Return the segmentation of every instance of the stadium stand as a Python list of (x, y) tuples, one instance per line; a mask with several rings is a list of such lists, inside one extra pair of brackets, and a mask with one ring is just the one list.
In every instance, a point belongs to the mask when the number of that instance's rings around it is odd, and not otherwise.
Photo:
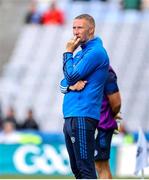
[(112, 65), (115, 69), (118, 75), (123, 104), (122, 109), (122, 116), (124, 117), (125, 125), (129, 131), (136, 131), (140, 124), (147, 132), (149, 129), (149, 123), (147, 123), (149, 116), (148, 111), (149, 97), (147, 93), (149, 85), (148, 81), (149, 73), (148, 61), (149, 57), (148, 51), (149, 45), (149, 38), (148, 34), (149, 30), (149, 13), (145, 11), (144, 12), (140, 12), (133, 10), (123, 11), (119, 9), (119, 5), (114, 0), (106, 4), (102, 4), (102, 2), (93, 1), (89, 2), (74, 2), (60, 1), (60, 6), (65, 9), (67, 6), (67, 23), (64, 27), (54, 26), (23, 25), (21, 33), (19, 33), (17, 42), (8, 62), (4, 68), (0, 81), (0, 99), (2, 104), (2, 108), (4, 112), (11, 103), (15, 107), (17, 118), (21, 121), (24, 119), (27, 109), (32, 107), (41, 129), (45, 131), (56, 132), (62, 131), (63, 118), (61, 112), (62, 96), (59, 90), (59, 82), (62, 77), (62, 55), (65, 43), (72, 35), (71, 30), (71, 19), (77, 14), (87, 12), (91, 14), (95, 17), (97, 26), (96, 34), (100, 35), (103, 40), (105, 46), (108, 50)]
[(14, 50), (15, 43), (20, 32), (22, 28), (22, 21), (26, 12), (27, 5), (29, 1), (30, 0), (23, 1), (13, 0), (1, 0), (0, 2), (0, 73), (2, 73), (2, 69), (1, 67), (4, 66), (5, 63), (8, 62), (9, 58), (11, 55), (13, 48)]

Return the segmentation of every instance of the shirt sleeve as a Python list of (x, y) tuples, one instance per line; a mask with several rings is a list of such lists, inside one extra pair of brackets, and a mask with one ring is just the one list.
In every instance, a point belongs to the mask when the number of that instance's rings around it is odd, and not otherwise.
[(61, 93), (65, 94), (69, 92), (68, 87), (69, 87), (67, 83), (66, 79), (63, 79), (60, 83), (60, 89)]
[(86, 77), (93, 72), (96, 68), (105, 64), (106, 63), (108, 63), (107, 57), (108, 59), (108, 57), (104, 48), (100, 47), (97, 51), (96, 47), (93, 51), (93, 49), (88, 49), (86, 53), (85, 51), (81, 59), (77, 64), (78, 65), (74, 66), (75, 56), (73, 59), (73, 54), (68, 52), (64, 53), (63, 56), (63, 69), (64, 75), (68, 83), (68, 85), (72, 85), (76, 83), (77, 81), (81, 80), (85, 80)]
[(105, 94), (109, 95), (114, 93), (119, 92), (119, 88), (117, 82), (117, 78), (116, 74), (113, 70), (109, 70), (108, 78), (105, 84), (105, 90), (104, 88)]

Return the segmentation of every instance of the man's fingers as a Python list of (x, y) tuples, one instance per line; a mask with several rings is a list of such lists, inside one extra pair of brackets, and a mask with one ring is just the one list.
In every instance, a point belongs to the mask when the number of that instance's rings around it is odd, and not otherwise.
[(115, 118), (116, 119), (122, 120), (123, 119), (120, 115), (116, 115)]
[(77, 84), (80, 89), (83, 89), (85, 86), (87, 82), (88, 81), (84, 81), (80, 80), (80, 82), (79, 80)]
[(79, 85), (84, 86), (85, 86), (85, 85), (84, 81), (79, 81)]
[(76, 90), (79, 91), (83, 89), (85, 86), (87, 82), (88, 81), (83, 81), (82, 80), (78, 81), (75, 85), (68, 87), (72, 90)]
[(76, 38), (78, 39), (74, 40), (74, 44), (77, 45), (80, 43), (80, 38)]
[(73, 39), (74, 40), (76, 41), (77, 40), (77, 36), (74, 36)]
[(86, 85), (87, 81), (81, 80), (79, 80), (78, 83), (81, 82), (81, 83), (85, 83)]
[(121, 115), (121, 112), (119, 112), (115, 115), (115, 119), (123, 120), (121, 119), (123, 119)]

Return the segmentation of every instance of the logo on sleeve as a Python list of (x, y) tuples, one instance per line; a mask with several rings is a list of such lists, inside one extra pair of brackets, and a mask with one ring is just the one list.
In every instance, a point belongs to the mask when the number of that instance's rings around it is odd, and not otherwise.
[(73, 143), (75, 143), (75, 137), (71, 137), (72, 144)]

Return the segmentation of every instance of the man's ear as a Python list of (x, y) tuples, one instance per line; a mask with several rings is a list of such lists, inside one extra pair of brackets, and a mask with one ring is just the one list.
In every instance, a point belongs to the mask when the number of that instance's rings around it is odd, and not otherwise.
[(94, 28), (92, 26), (90, 29), (90, 35), (94, 34)]

